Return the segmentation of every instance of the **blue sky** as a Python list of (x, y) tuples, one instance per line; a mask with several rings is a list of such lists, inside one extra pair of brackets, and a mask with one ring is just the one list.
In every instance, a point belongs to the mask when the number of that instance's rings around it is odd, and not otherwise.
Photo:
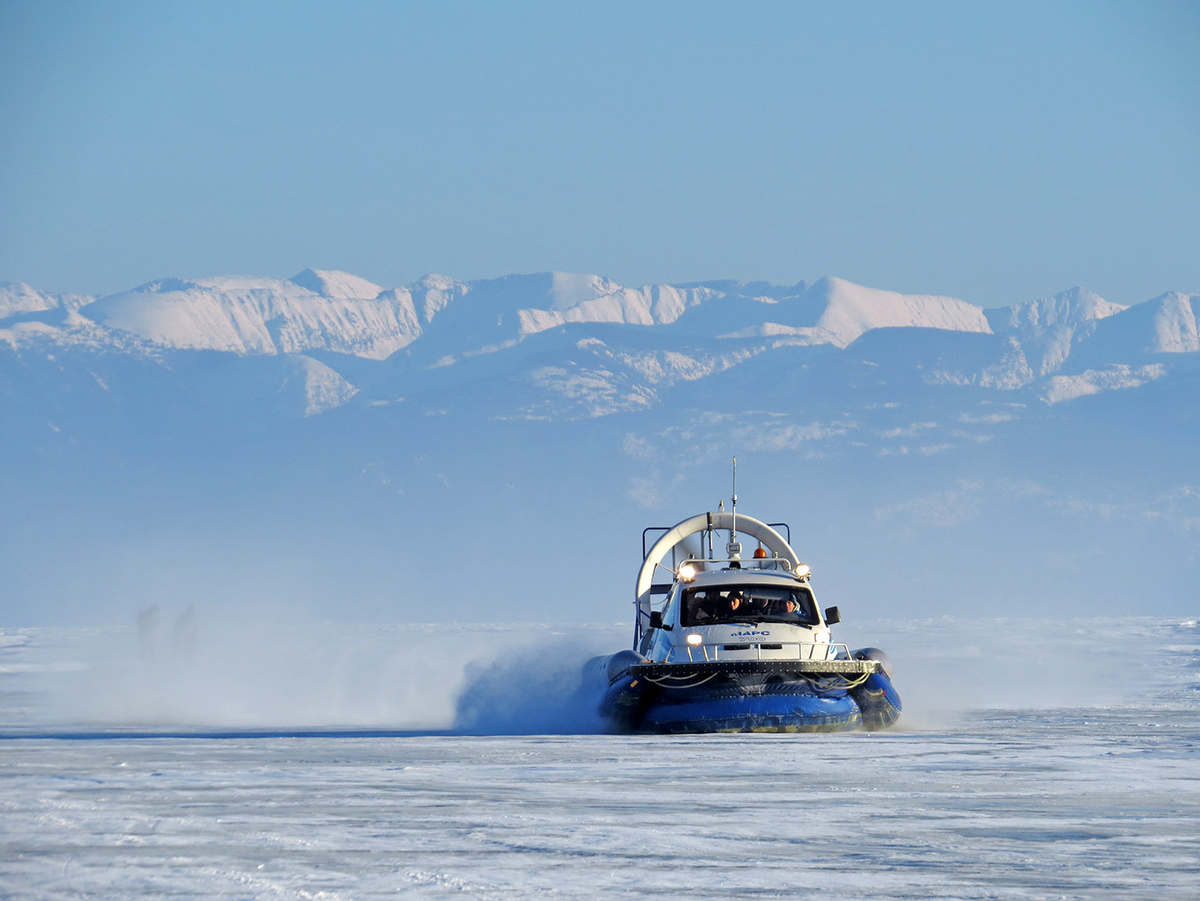
[(237, 273), (288, 277), (306, 266), (344, 269), (391, 287), (435, 271), (466, 279), (548, 270), (600, 273), (628, 284), (726, 278), (763, 279), (784, 284), (832, 274), (879, 288), (956, 295), (989, 307), (1022, 301), (1082, 284), (1119, 303), (1139, 302), (1168, 290), (1200, 291), (1200, 5), (1190, 2), (821, 3), (473, 2), (416, 3), (0, 2), (0, 277), (56, 291), (106, 293), (161, 277)]

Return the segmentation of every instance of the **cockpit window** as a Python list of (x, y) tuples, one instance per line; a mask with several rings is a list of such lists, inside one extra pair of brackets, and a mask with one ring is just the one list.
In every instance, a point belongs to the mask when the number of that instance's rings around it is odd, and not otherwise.
[(814, 626), (820, 622), (811, 591), (801, 586), (794, 587), (746, 585), (715, 588), (696, 587), (685, 589), (683, 596), (682, 625), (691, 626), (731, 622), (753, 622), (770, 621)]

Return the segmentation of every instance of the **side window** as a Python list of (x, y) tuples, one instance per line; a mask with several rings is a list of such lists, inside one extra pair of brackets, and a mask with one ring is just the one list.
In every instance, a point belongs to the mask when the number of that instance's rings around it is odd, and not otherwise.
[(672, 623), (673, 614), (680, 588), (677, 583), (669, 594), (665, 603), (662, 609), (662, 617), (664, 624), (668, 625)]
[(799, 604), (799, 614), (802, 622), (809, 625), (816, 625), (819, 621), (815, 601), (811, 592), (803, 587), (796, 590), (796, 598)]

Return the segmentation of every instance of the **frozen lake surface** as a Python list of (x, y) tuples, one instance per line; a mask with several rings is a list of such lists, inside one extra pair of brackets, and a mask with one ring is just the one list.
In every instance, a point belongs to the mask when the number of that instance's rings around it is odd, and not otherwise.
[[(0, 895), (16, 898), (584, 898), (728, 898), (1193, 899), (1200, 896), (1200, 634), (1193, 621), (1142, 619), (1119, 626), (1129, 666), (1113, 664), (1113, 623), (1059, 623), (1058, 656), (982, 671), (1006, 684), (973, 709), (933, 703), (941, 696), (956, 702), (977, 678), (970, 661), (989, 658), (999, 622), (951, 622), (887, 628), (901, 693), (909, 677), (904, 727), (887, 733), (826, 735), (613, 736), (600, 734), (463, 734), (453, 726), (453, 697), (487, 682), (509, 699), (490, 732), (528, 733), (546, 720), (521, 715), (522, 705), (555, 709), (544, 682), (522, 690), (529, 673), (503, 652), (517, 643), (512, 629), (479, 630), (480, 664), (425, 693), (448, 708), (440, 725), (430, 704), (416, 706), (419, 728), (391, 709), (392, 728), (366, 719), (379, 704), (350, 709), (354, 723), (330, 714), (330, 697), (310, 707), (273, 698), (297, 725), (249, 721), (280, 687), (249, 684), (242, 702), (224, 708), (202, 693), (207, 666), (140, 660), (128, 673), (110, 668), (120, 636), (15, 629), (1, 632), (0, 687), (7, 724), (0, 736)], [(381, 651), (395, 635), (339, 631), (364, 668), (344, 678), (352, 687), (400, 666)], [(96, 698), (125, 691), (132, 671), (156, 673), (180, 706), (173, 712), (145, 685), (135, 697)], [(426, 672), (434, 626), (412, 655)], [(314, 664), (327, 678), (343, 658), (335, 654)], [(937, 658), (932, 651), (947, 645), (960, 653)], [(1128, 696), (1132, 679), (1143, 697)]]

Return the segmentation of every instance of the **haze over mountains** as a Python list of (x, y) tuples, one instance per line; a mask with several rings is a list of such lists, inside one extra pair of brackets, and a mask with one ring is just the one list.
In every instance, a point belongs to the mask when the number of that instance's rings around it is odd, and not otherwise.
[[(406, 287), (385, 288), (348, 273), (309, 269), (288, 280), (258, 277), (168, 278), (106, 297), (55, 295), (22, 284), (0, 284), (0, 413), (5, 424), (4, 607), (17, 621), (120, 619), (148, 602), (191, 603), (377, 619), (624, 619), (643, 526), (669, 524), (729, 497), (730, 457), (738, 455), (741, 508), (760, 517), (791, 522), (798, 547), (812, 559), (823, 600), (876, 616), (1032, 609), (1171, 612), (1192, 608), (1200, 547), (1200, 478), (1196, 474), (1200, 294), (1167, 293), (1126, 308), (1081, 288), (988, 311), (960, 299), (876, 290), (831, 277), (789, 286), (727, 281), (629, 288), (598, 276), (546, 273), (468, 282), (433, 275)], [(484, 585), (460, 592), (464, 559)]]

